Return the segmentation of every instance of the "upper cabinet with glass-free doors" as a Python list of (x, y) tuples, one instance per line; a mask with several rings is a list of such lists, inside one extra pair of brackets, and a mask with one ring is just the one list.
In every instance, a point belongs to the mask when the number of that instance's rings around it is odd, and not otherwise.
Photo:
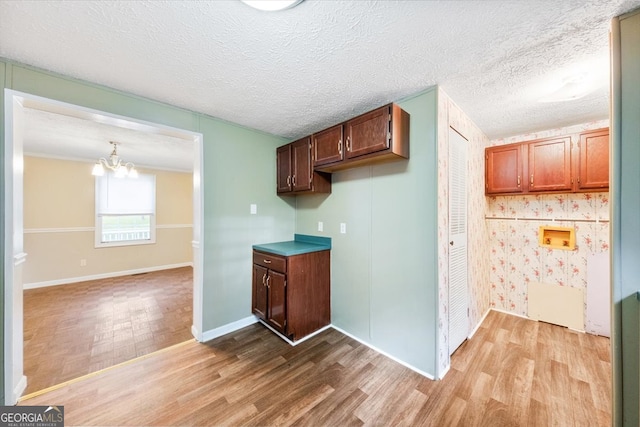
[(409, 133), (410, 115), (395, 104), (389, 104), (319, 132), (312, 135), (314, 150), (314, 169), (318, 171), (332, 172), (355, 167), (409, 158)]
[(485, 195), (533, 194), (608, 191), (609, 185), (609, 129), (605, 128), (583, 132), (576, 136), (563, 136), (485, 148)]

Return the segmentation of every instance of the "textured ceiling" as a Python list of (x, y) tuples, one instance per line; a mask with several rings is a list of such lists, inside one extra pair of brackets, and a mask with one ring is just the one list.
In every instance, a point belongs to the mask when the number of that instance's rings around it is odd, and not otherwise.
[[(439, 84), (491, 139), (608, 117), (608, 31), (610, 18), (640, 6), (640, 0), (422, 1), (330, 1), (306, 0), (295, 8), (276, 13), (256, 11), (237, 1), (12, 1), (0, 0), (0, 56), (214, 116), (284, 137), (295, 138), (317, 131), (360, 113)], [(536, 101), (545, 94), (545, 85), (568, 74), (578, 66), (597, 73), (600, 88), (575, 102), (543, 103)]]
[[(138, 167), (148, 167), (179, 171), (192, 171), (194, 163), (194, 145), (191, 141), (172, 136), (158, 134), (158, 132), (143, 131), (120, 126), (97, 122), (57, 112), (48, 111), (45, 106), (38, 108), (25, 108), (23, 134), (25, 154), (43, 155), (71, 159), (96, 161), (101, 157), (108, 160), (113, 148), (109, 141), (118, 142), (117, 153), (123, 162), (132, 162)], [(87, 165), (89, 171), (92, 165)]]

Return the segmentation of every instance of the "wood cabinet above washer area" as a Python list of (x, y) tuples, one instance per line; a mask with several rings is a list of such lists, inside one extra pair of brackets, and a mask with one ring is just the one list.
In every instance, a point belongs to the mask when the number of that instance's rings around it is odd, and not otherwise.
[(563, 136), (489, 147), (485, 148), (485, 195), (508, 195), (607, 191), (609, 186), (609, 130), (605, 128), (581, 132), (577, 137)]

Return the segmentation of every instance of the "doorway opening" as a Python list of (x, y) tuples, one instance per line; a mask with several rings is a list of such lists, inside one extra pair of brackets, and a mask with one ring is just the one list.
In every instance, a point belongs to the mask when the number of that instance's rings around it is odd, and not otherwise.
[[(24, 337), (24, 300), (23, 289), (25, 266), (30, 260), (25, 250), (24, 195), (24, 165), (25, 113), (34, 111), (52, 116), (56, 115), (69, 119), (85, 121), (89, 125), (111, 126), (115, 132), (138, 132), (142, 138), (172, 142), (174, 150), (186, 146), (191, 147), (192, 155), (189, 175), (191, 182), (192, 224), (181, 224), (192, 230), (190, 245), (192, 253), (191, 260), (193, 268), (188, 277), (192, 294), (191, 323), (190, 332), (198, 341), (202, 341), (202, 267), (203, 261), (202, 228), (202, 149), (203, 139), (202, 134), (94, 110), (33, 95), (5, 89), (5, 201), (6, 205), (5, 228), (6, 232), (5, 247), (5, 366), (5, 404), (14, 405), (27, 388), (27, 379), (25, 375), (23, 347)], [(145, 155), (150, 160), (150, 153), (171, 153), (172, 146), (163, 147), (160, 141), (154, 147), (148, 147)], [(99, 156), (93, 154), (85, 156), (89, 151), (88, 143), (77, 147), (77, 157), (96, 160)], [(150, 276), (153, 272), (129, 270), (129, 273), (145, 273)], [(141, 166), (154, 166), (150, 162), (139, 162)], [(143, 276), (130, 276), (140, 281)], [(87, 163), (89, 174), (91, 170), (91, 164)], [(73, 230), (80, 233), (84, 230)], [(88, 277), (98, 279), (102, 277)]]

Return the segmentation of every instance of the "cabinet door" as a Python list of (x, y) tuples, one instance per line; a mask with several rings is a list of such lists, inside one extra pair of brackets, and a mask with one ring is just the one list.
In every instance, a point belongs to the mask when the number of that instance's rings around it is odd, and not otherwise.
[(277, 152), (277, 193), (284, 193), (292, 191), (291, 182), (291, 143), (284, 146), (278, 147)]
[(311, 165), (311, 137), (306, 137), (291, 144), (292, 173), (291, 182), (293, 192), (311, 190), (311, 176), (312, 172)]
[(284, 274), (276, 272), (270, 270), (267, 279), (267, 288), (268, 294), (267, 298), (268, 302), (268, 320), (276, 329), (285, 334), (286, 320), (286, 277)]
[(344, 145), (343, 136), (343, 125), (341, 124), (313, 135), (314, 159), (314, 167), (334, 163), (343, 160), (343, 149)]
[(267, 316), (267, 293), (266, 282), (268, 271), (267, 269), (258, 265), (254, 264), (253, 267), (252, 294), (252, 312), (261, 319), (266, 320)]
[(529, 192), (572, 190), (571, 175), (571, 146), (570, 137), (563, 137), (532, 142), (528, 144), (528, 158)]
[(485, 184), (486, 194), (515, 193), (523, 192), (522, 178), (523, 174), (522, 148), (520, 144), (515, 145), (510, 145), (490, 147), (485, 150), (486, 169)]
[(391, 136), (389, 125), (391, 120), (390, 107), (386, 106), (370, 112), (348, 121), (345, 126), (346, 128), (346, 158), (352, 158), (384, 150), (389, 148)]
[(602, 129), (596, 131), (584, 133), (580, 135), (580, 139), (579, 152), (580, 150), (577, 183), (578, 190), (595, 189), (607, 189), (609, 186), (609, 129)]

